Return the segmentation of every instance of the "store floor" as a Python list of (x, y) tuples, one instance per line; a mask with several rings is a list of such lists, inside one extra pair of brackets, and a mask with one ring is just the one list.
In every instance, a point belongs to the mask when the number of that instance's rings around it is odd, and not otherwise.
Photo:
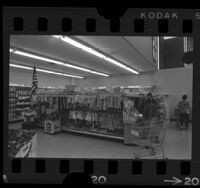
[[(134, 153), (140, 148), (136, 146), (128, 146), (118, 142), (89, 137), (80, 135), (76, 135), (68, 133), (62, 133), (54, 135), (44, 134), (44, 132), (41, 128), (36, 130), (37, 134), (37, 157), (54, 158), (112, 158), (131, 159), (134, 157)], [(166, 135), (164, 143), (165, 158), (166, 157), (169, 159), (191, 159), (191, 153), (192, 133), (192, 129), (191, 124), (188, 130), (178, 130), (176, 127), (175, 122), (170, 122), (167, 126)], [(16, 124), (12, 124), (8, 127), (13, 128), (21, 128), (20, 123)]]
[[(79, 135), (75, 135), (68, 133), (61, 133), (56, 135), (52, 135), (44, 134), (42, 130), (36, 130), (38, 134), (37, 145), (37, 157), (63, 158), (114, 158), (131, 159), (135, 156), (132, 154), (140, 148), (136, 146), (129, 146), (113, 141), (106, 140)], [(167, 127), (166, 135), (164, 143), (165, 156), (169, 159), (191, 159), (191, 135), (192, 131), (190, 126), (189, 130), (181, 130), (183, 131), (177, 129), (174, 122), (171, 122)]]

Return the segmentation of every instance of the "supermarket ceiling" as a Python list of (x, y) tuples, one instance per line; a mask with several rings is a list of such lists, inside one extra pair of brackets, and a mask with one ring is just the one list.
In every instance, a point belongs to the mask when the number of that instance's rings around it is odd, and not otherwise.
[[(86, 69), (110, 75), (110, 76), (114, 75), (133, 74), (133, 73), (127, 70), (93, 54), (85, 51), (71, 44), (50, 35), (12, 35), (10, 39), (10, 47), (27, 53), (36, 55), (40, 57), (43, 57), (70, 64)], [(152, 37), (134, 37), (130, 36), (126, 37), (122, 36), (74, 36), (69, 38), (98, 52), (139, 72), (155, 71), (157, 66), (153, 63), (152, 50)], [(53, 63), (36, 58), (32, 58), (14, 53), (10, 53), (10, 62), (13, 63), (22, 65), (31, 66), (35, 65), (37, 67), (49, 70), (86, 77), (87, 76), (102, 76), (100, 75), (91, 73), (90, 71), (85, 71), (75, 68), (68, 66), (64, 66)]]

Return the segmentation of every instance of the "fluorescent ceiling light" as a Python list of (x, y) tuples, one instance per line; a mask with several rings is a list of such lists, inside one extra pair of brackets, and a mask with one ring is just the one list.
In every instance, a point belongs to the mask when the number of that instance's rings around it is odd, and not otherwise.
[(106, 59), (104, 59), (116, 65), (129, 71), (135, 74), (139, 74), (139, 72), (135, 71), (135, 70), (128, 67), (110, 58), (106, 57)]
[(165, 40), (175, 38), (177, 37), (171, 37), (167, 36), (162, 38)]
[(27, 57), (36, 59), (44, 61), (53, 63), (64, 66), (76, 69), (87, 72), (103, 76), (109, 77), (109, 75), (107, 74), (103, 74), (105, 73), (98, 72), (88, 69), (84, 68), (69, 64), (59, 61), (48, 58), (43, 57), (29, 53), (17, 50), (10, 49), (10, 52), (14, 52), (13, 53)]
[[(52, 74), (64, 76), (68, 77), (81, 78), (81, 79), (85, 77), (83, 77), (74, 75), (62, 73), (51, 71), (37, 68), (36, 69), (38, 72), (42, 72)], [(20, 68), (22, 69), (33, 70), (33, 68), (25, 66), (14, 64), (10, 64), (11, 67)]]
[[(38, 88), (42, 89), (47, 88), (60, 89), (65, 89), (63, 87), (59, 87), (49, 86), (41, 86)], [(27, 85), (21, 84), (10, 83), (9, 86), (18, 86), (27, 87), (31, 87), (31, 85)]]
[(24, 69), (33, 70), (33, 68), (25, 66), (23, 66), (15, 64), (10, 64), (11, 67), (19, 68)]
[(15, 52), (13, 53), (20, 55), (32, 58), (40, 60), (54, 63), (59, 65), (63, 65), (64, 63), (59, 61), (51, 60), (53, 59), (46, 58), (39, 56), (24, 52), (17, 50), (12, 52)]
[(13, 83), (9, 84), (9, 86), (26, 86), (23, 84), (18, 84)]
[(98, 57), (107, 61), (111, 63), (127, 70), (135, 74), (139, 74), (139, 72), (119, 62), (104, 55), (91, 48), (88, 47), (70, 38), (65, 36), (55, 35), (52, 36), (59, 39), (60, 39), (65, 42), (83, 50), (89, 53)]

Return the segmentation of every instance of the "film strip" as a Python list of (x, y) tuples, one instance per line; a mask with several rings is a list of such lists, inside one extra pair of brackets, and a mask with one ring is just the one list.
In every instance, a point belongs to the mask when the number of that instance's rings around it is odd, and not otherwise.
[[(7, 145), (4, 145), (4, 181), (10, 183), (62, 183), (66, 176), (73, 172), (82, 172), (88, 175), (90, 181), (94, 184), (123, 185), (189, 185), (200, 186), (200, 155), (198, 143), (200, 130), (199, 121), (199, 107), (200, 85), (198, 82), (198, 76), (200, 72), (199, 56), (200, 48), (200, 10), (187, 10), (179, 9), (175, 10), (169, 9), (139, 9), (131, 8), (125, 11), (124, 15), (117, 19), (106, 19), (94, 8), (42, 8), (36, 7), (32, 8), (24, 7), (4, 7), (3, 12), (3, 45), (4, 59), (4, 96), (8, 96), (9, 62), (10, 35), (67, 35), (72, 36), (74, 35), (101, 36), (170, 36), (193, 37), (194, 44), (193, 69), (193, 106), (192, 155), (192, 160), (158, 160), (120, 159), (83, 159), (79, 158), (75, 159), (69, 158), (65, 159), (59, 158), (9, 158)], [(8, 118), (4, 115), (4, 143), (8, 143)], [(8, 112), (8, 105), (4, 99), (4, 112)], [(84, 177), (77, 175), (77, 178)]]

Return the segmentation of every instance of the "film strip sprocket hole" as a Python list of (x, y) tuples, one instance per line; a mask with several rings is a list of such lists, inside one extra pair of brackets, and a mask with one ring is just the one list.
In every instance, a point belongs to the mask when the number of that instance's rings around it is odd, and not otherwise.
[[(86, 9), (80, 14), (80, 18), (75, 18), (78, 10), (72, 8), (71, 14), (57, 11), (52, 17), (52, 10), (47, 11), (46, 13), (35, 15), (37, 11), (31, 11), (26, 15), (23, 9), (13, 8), (17, 11), (12, 13), (11, 9), (7, 8), (4, 12), (7, 18), (4, 17), (4, 22), (8, 25), (4, 31), (4, 43), (7, 51), (9, 48), (9, 37), (14, 34), (19, 35), (51, 35), (55, 33), (57, 35), (82, 35), (92, 36), (96, 35), (121, 36), (119, 35), (128, 36), (183, 36), (196, 37), (195, 34), (200, 30), (200, 13), (194, 10), (188, 11), (180, 10), (178, 11), (179, 18), (174, 20), (163, 15), (162, 18), (154, 16), (152, 19), (151, 15), (162, 12), (158, 10), (147, 11), (138, 9), (134, 12), (133, 9), (128, 10), (127, 14), (118, 19), (107, 20), (95, 13), (95, 9), (91, 11)], [(45, 182), (48, 178), (41, 179), (37, 176), (47, 177), (51, 175), (56, 175), (48, 182), (57, 182), (62, 183), (65, 176), (73, 172), (84, 172), (90, 176), (94, 184), (131, 184), (146, 185), (150, 184), (161, 185), (176, 184), (187, 185), (199, 185), (200, 165), (197, 151), (193, 149), (192, 160), (157, 160), (117, 159), (59, 159), (38, 159), (32, 158), (28, 159), (11, 159), (5, 154), (5, 174), (10, 182), (15, 181), (19, 183), (23, 178), (17, 179), (18, 175), (22, 176), (30, 172), (30, 177), (25, 180), (26, 183), (31, 181), (40, 183)], [(192, 132), (194, 138), (199, 129), (197, 126), (194, 128), (196, 133)], [(27, 165), (29, 162), (33, 168), (28, 169)], [(29, 28), (29, 18), (33, 25)], [(56, 23), (56, 28), (52, 28), (52, 23)], [(146, 11), (145, 18), (140, 15)], [(197, 43), (195, 43), (194, 48), (199, 49)], [(8, 60), (8, 53), (3, 61)], [(196, 148), (196, 143), (193, 143), (192, 148)], [(148, 27), (150, 22), (153, 28)], [(166, 10), (169, 14), (173, 11)], [(200, 65), (195, 65), (198, 69)], [(4, 151), (8, 151), (4, 147)], [(153, 13), (148, 15), (148, 12)], [(194, 119), (197, 120), (197, 115)], [(124, 18), (130, 17), (125, 20)]]
[[(70, 171), (70, 161), (68, 160), (60, 160), (59, 171), (59, 173), (63, 174), (68, 174)], [(116, 160), (109, 160), (107, 165), (108, 167), (108, 174), (113, 174), (117, 175), (118, 173), (118, 161)], [(142, 173), (142, 161), (133, 161), (132, 164), (132, 174), (135, 175), (141, 175)], [(94, 161), (92, 160), (85, 160), (83, 164), (84, 165), (84, 169), (83, 171), (88, 174), (93, 174), (94, 172)], [(12, 173), (21, 173), (21, 159), (13, 159), (11, 164), (11, 169)], [(158, 175), (162, 175), (166, 174), (166, 161), (159, 161), (156, 163), (156, 167), (157, 171), (156, 174)], [(38, 173), (45, 173), (45, 160), (40, 160), (42, 159), (38, 160), (35, 160), (35, 172)], [(181, 166), (180, 170), (182, 175), (189, 175), (190, 173), (190, 163), (188, 162), (182, 162), (180, 166)]]
[[(48, 19), (44, 17), (41, 17), (37, 19), (37, 29), (38, 31), (42, 31), (44, 32), (48, 30)], [(134, 32), (139, 33), (144, 33), (145, 24), (145, 20), (143, 19), (135, 19), (134, 22)], [(72, 29), (72, 19), (70, 18), (62, 18), (61, 26), (61, 30), (64, 32), (70, 32)], [(163, 33), (166, 34), (168, 33), (168, 20), (166, 19), (159, 19), (158, 22), (158, 33), (163, 34)], [(182, 23), (182, 32), (185, 33), (192, 33), (193, 29), (193, 21), (189, 19), (185, 19)], [(19, 17), (15, 17), (14, 19), (13, 17), (13, 30), (16, 31), (23, 31), (23, 18)], [(95, 18), (87, 18), (86, 21), (86, 31), (89, 32), (95, 32), (96, 28), (96, 22)], [(120, 20), (113, 20), (111, 21), (110, 22), (110, 32), (120, 32)]]

